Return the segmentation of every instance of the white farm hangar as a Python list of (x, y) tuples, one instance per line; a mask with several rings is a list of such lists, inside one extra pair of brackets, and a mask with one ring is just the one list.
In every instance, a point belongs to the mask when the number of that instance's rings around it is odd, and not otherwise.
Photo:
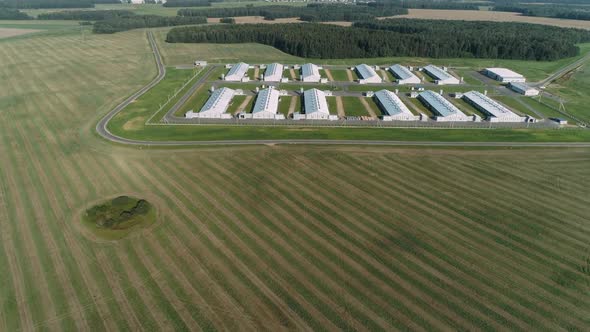
[(436, 121), (447, 122), (454, 122), (452, 121), (463, 122), (471, 121), (474, 119), (468, 116), (463, 113), (455, 106), (441, 95), (429, 90), (419, 93), (418, 97), (422, 102), (426, 106), (433, 112), (436, 114), (435, 119)]
[(294, 119), (297, 120), (307, 119), (308, 120), (337, 120), (337, 116), (333, 115), (330, 115), (325, 93), (322, 91), (314, 88), (304, 91), (303, 96), (304, 114), (294, 114)]
[(422, 68), (427, 74), (435, 79), (435, 83), (440, 85), (453, 84), (458, 84), (461, 82), (457, 78), (452, 75), (445, 70), (439, 67), (432, 65), (428, 65)]
[(238, 81), (236, 82), (244, 81), (248, 81), (249, 79), (247, 76), (247, 72), (249, 68), (249, 65), (245, 63), (241, 62), (241, 63), (234, 64), (230, 69), (226, 76), (225, 74), (224, 80), (229, 81)]
[(280, 82), (282, 78), (283, 74), (284, 67), (282, 64), (276, 63), (272, 63), (266, 67), (263, 80), (266, 82)]
[(272, 87), (261, 90), (258, 94), (252, 113), (252, 118), (257, 119), (283, 119), (285, 118), (283, 114), (277, 114), (278, 109), (279, 97), (279, 91)]
[(495, 80), (505, 83), (515, 82), (519, 82), (524, 83), (526, 80), (524, 76), (506, 68), (486, 68), (484, 71), (485, 75)]
[(384, 113), (383, 118), (384, 121), (391, 121), (395, 120), (408, 121), (414, 121), (419, 120), (419, 116), (412, 114), (410, 110), (403, 103), (398, 96), (390, 91), (384, 89), (379, 91), (375, 92), (374, 97), (376, 102)]
[(525, 96), (535, 96), (539, 95), (540, 91), (527, 85), (528, 84), (517, 82), (510, 82), (508, 86), (510, 89), (516, 92)]
[(317, 65), (310, 63), (305, 63), (301, 68), (301, 81), (304, 82), (316, 82), (314, 83), (320, 82), (321, 78), (320, 72), (319, 69), (320, 69)]
[(514, 113), (510, 110), (482, 93), (475, 91), (471, 91), (464, 94), (462, 98), (480, 111), (488, 115), (488, 120), (491, 122), (535, 122), (535, 119), (529, 116), (523, 117)]
[(355, 69), (359, 76), (360, 77), (359, 82), (360, 84), (371, 83), (382, 83), (382, 79), (376, 72), (373, 68), (365, 64), (360, 64), (355, 67)]
[(185, 116), (187, 118), (216, 118), (227, 119), (232, 117), (231, 114), (226, 113), (227, 110), (236, 92), (235, 90), (229, 88), (223, 87), (213, 92), (205, 104), (198, 113), (193, 112), (192, 110), (186, 113)]
[(420, 78), (419, 78), (406, 67), (398, 64), (396, 64), (389, 67), (389, 69), (393, 75), (397, 78), (397, 83), (400, 84), (417, 84), (421, 83), (421, 82)]

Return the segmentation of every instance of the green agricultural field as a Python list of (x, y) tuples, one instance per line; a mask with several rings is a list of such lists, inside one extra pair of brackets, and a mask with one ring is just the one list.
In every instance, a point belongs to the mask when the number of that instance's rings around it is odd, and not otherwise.
[[(155, 77), (156, 70), (144, 30), (106, 35), (89, 35), (81, 42), (79, 32), (39, 35), (0, 42), (0, 267), (0, 331), (41, 330), (66, 331), (259, 330), (584, 330), (588, 325), (590, 272), (588, 246), (590, 228), (589, 149), (427, 148), (363, 146), (227, 146), (169, 149), (112, 144), (95, 135), (95, 124), (116, 105)], [(83, 236), (76, 227), (77, 217), (92, 203), (127, 194), (147, 199), (159, 212), (157, 225), (139, 236), (112, 243), (98, 243)], [(391, 139), (508, 140), (539, 140), (588, 139), (582, 131), (362, 130), (355, 133), (365, 138), (376, 138), (386, 131)], [(325, 131), (312, 128), (265, 129), (179, 126), (175, 135), (198, 134), (204, 139), (235, 133), (237, 137), (347, 137), (351, 129)], [(167, 96), (168, 86), (183, 82), (192, 71), (174, 71), (168, 62), (168, 75), (158, 93)], [(148, 93), (134, 103), (139, 117), (153, 114), (159, 105), (148, 105)], [(149, 134), (161, 138), (171, 134), (163, 125), (162, 129)]]
[[(548, 91), (561, 96), (564, 100), (565, 107), (567, 112), (575, 116), (588, 123), (590, 122), (590, 111), (589, 107), (590, 103), (590, 96), (588, 88), (590, 85), (590, 67), (587, 62), (586, 64), (570, 74), (565, 76), (564, 77), (548, 87)], [(563, 117), (562, 115), (558, 117)]]
[[(344, 108), (345, 114), (348, 116), (369, 116), (369, 114), (361, 101), (359, 97), (342, 97)], [(369, 104), (374, 102), (371, 100), (367, 100)]]

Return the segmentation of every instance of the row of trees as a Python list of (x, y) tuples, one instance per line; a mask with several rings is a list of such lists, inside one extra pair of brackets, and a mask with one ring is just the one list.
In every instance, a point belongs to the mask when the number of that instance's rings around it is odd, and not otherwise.
[(556, 18), (583, 20), (590, 20), (590, 8), (587, 6), (542, 4), (543, 5), (515, 4), (507, 4), (505, 5), (496, 5), (494, 8), (495, 11), (518, 12), (526, 16), (532, 16)]
[(39, 14), (37, 19), (44, 20), (76, 20), (95, 21), (128, 17), (135, 16), (135, 14), (128, 10), (69, 10), (67, 11), (61, 11)]
[(113, 33), (123, 31), (140, 28), (162, 27), (167, 26), (172, 26), (196, 24), (202, 24), (207, 22), (206, 17), (182, 17), (178, 16), (172, 17), (168, 17), (153, 15), (135, 15), (137, 16), (126, 17), (122, 17), (94, 22), (93, 32), (103, 34)]
[(203, 16), (215, 18), (246, 16), (262, 16), (268, 20), (280, 18), (299, 17), (301, 20), (313, 22), (320, 21), (354, 21), (370, 19), (381, 16), (391, 16), (407, 14), (407, 9), (401, 8), (396, 6), (383, 4), (376, 5), (371, 4), (351, 4), (347, 5), (339, 4), (309, 4), (305, 7), (287, 6), (275, 5), (277, 6), (256, 6), (248, 5), (244, 7), (224, 8), (192, 9), (181, 9), (177, 12), (179, 16)]
[(445, 0), (413, 0), (409, 1), (405, 0), (379, 0), (368, 5), (376, 5), (383, 4), (393, 6), (397, 6), (402, 8), (433, 9), (443, 9), (466, 10), (478, 10), (482, 3), (477, 1), (471, 2), (460, 0), (461, 1)]
[(0, 20), (28, 20), (33, 18), (30, 16), (16, 9), (10, 8), (0, 8)]
[(399, 56), (446, 58), (470, 57), (533, 60), (553, 60), (577, 55), (579, 50), (574, 43), (590, 41), (590, 32), (579, 30), (515, 23), (446, 21), (398, 19), (360, 23), (355, 23), (353, 28), (316, 24), (293, 24), (187, 27), (173, 28), (167, 35), (167, 42), (220, 43), (260, 43), (272, 46), (292, 55), (311, 58), (355, 58)]
[(211, 3), (216, 2), (220, 2), (223, 0), (168, 0), (167, 2), (162, 5), (165, 7), (202, 7), (211, 6)]

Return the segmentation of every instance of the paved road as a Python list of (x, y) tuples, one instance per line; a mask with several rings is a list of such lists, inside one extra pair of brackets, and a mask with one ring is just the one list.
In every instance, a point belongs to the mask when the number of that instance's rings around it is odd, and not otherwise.
[(384, 141), (362, 140), (338, 140), (316, 139), (295, 139), (273, 140), (230, 140), (208, 141), (156, 141), (128, 139), (114, 135), (107, 128), (108, 122), (119, 112), (150, 89), (159, 83), (165, 76), (166, 70), (152, 32), (148, 32), (147, 34), (150, 45), (152, 47), (158, 70), (158, 75), (152, 81), (119, 104), (102, 119), (96, 124), (96, 130), (101, 136), (110, 141), (123, 144), (149, 146), (178, 146), (249, 145), (296, 144), (309, 145), (368, 145), (391, 146), (426, 146), (481, 147), (590, 147), (590, 142), (569, 143), (567, 142), (451, 142), (429, 141)]

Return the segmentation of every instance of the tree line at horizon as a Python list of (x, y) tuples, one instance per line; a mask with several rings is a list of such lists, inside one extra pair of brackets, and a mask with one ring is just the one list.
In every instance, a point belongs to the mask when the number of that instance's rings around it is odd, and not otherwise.
[(581, 30), (520, 23), (396, 19), (354, 23), (353, 27), (313, 24), (234, 25), (190, 27), (179, 27), (171, 29), (167, 35), (166, 41), (173, 43), (259, 43), (271, 46), (289, 54), (301, 57), (330, 59), (337, 58), (359, 58), (405, 56), (439, 58), (483, 58), (533, 60), (554, 60), (577, 55), (580, 49), (574, 44), (590, 41), (590, 32)]
[(295, 6), (281, 5), (259, 6), (247, 5), (243, 7), (238, 7), (194, 9), (188, 8), (179, 9), (177, 13), (180, 16), (205, 16), (211, 18), (220, 18), (244, 16), (261, 16), (268, 20), (272, 20), (280, 18), (290, 18), (297, 17), (304, 21), (314, 22), (327, 21), (347, 21), (351, 22), (363, 20), (373, 19), (377, 17), (402, 15), (408, 13), (407, 9), (391, 4), (379, 3), (357, 4), (321, 4), (311, 3), (304, 6)]

